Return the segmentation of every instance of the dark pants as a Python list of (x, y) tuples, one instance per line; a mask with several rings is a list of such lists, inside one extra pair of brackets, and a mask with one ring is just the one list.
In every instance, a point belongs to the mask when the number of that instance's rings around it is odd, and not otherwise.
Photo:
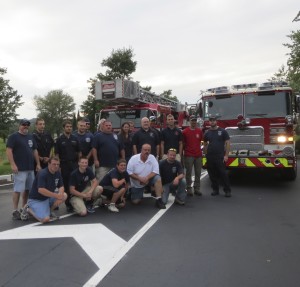
[(77, 167), (77, 162), (67, 161), (63, 161), (60, 163), (61, 171), (65, 192), (68, 196), (66, 201), (65, 202), (65, 203), (67, 207), (71, 207), (72, 206), (70, 202), (70, 195), (69, 186), (70, 176), (73, 170), (75, 170)]
[(207, 169), (211, 182), (211, 186), (213, 190), (214, 191), (218, 192), (219, 190), (219, 180), (223, 185), (224, 193), (231, 192), (230, 184), (226, 169), (226, 167), (223, 158), (211, 158), (207, 157)]

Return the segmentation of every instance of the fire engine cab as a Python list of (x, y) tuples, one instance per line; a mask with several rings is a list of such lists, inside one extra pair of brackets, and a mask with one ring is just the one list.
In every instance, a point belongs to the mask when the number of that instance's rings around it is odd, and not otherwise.
[(256, 84), (236, 85), (229, 87), (221, 87), (210, 89), (202, 93), (201, 102), (199, 105), (199, 113), (202, 118), (204, 131), (209, 128), (209, 116), (212, 114), (217, 116), (217, 121), (219, 126), (227, 130), (230, 136), (231, 145), (228, 162), (226, 164), (228, 169), (260, 168), (280, 171), (283, 177), (289, 180), (295, 180), (297, 173), (297, 164), (295, 151), (294, 126), (297, 121), (296, 112), (299, 108), (299, 97), (293, 97), (291, 88), (284, 82), (268, 82), (260, 85)]
[(116, 131), (121, 128), (122, 123), (130, 121), (134, 122), (135, 128), (139, 128), (141, 125), (141, 119), (144, 117), (149, 117), (154, 116), (157, 120), (157, 128), (162, 128), (166, 126), (166, 115), (170, 113), (174, 115), (175, 120), (177, 120), (180, 127), (188, 125), (188, 111), (187, 104), (185, 105), (156, 94), (145, 90), (140, 87), (138, 82), (122, 79), (116, 79), (111, 81), (99, 81), (95, 83), (96, 100), (101, 100), (107, 102), (108, 106), (100, 111), (98, 115), (99, 119), (103, 118), (108, 119), (112, 122), (113, 129)]

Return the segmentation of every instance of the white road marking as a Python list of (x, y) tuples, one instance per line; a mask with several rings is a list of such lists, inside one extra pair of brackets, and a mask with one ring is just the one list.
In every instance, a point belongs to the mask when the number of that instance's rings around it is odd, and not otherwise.
[[(101, 281), (108, 273), (140, 239), (165, 213), (172, 205), (174, 202), (174, 197), (171, 195), (165, 209), (160, 210), (127, 242), (102, 224), (88, 224), (66, 225), (42, 225), (38, 222), (10, 230), (0, 232), (0, 240), (17, 239), (53, 238), (73, 237), (87, 254), (95, 263), (99, 269), (84, 285), (84, 287), (90, 287), (98, 285)], [(207, 171), (204, 171), (201, 175), (201, 180), (207, 175)], [(62, 218), (72, 216), (69, 214), (61, 217)], [(105, 248), (101, 248), (102, 245)]]

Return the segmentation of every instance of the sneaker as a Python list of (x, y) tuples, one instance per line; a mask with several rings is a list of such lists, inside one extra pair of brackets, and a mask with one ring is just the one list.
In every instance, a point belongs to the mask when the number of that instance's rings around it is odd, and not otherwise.
[(219, 191), (213, 191), (211, 194), (211, 196), (215, 196), (219, 195)]
[(51, 210), (50, 213), (50, 219), (51, 221), (56, 220), (57, 220), (61, 217), (54, 212), (56, 211)]
[(193, 196), (194, 195), (192, 191), (193, 190), (187, 190), (187, 195), (189, 196)]
[(23, 209), (19, 210), (21, 211), (20, 214), (20, 219), (23, 221), (27, 221), (29, 219), (28, 208), (29, 208), (28, 205), (25, 205)]
[(20, 211), (16, 210), (14, 210), (12, 214), (12, 219), (15, 220), (21, 220), (21, 216)]
[(95, 213), (95, 209), (94, 206), (90, 205), (88, 205), (87, 207), (86, 205), (87, 212), (90, 213)]
[(185, 202), (180, 200), (181, 199), (175, 198), (175, 203), (179, 205), (185, 205)]
[(163, 203), (161, 198), (160, 198), (156, 200), (156, 206), (160, 209), (166, 209), (166, 207), (164, 203)]
[(103, 205), (103, 200), (100, 196), (98, 199), (94, 200), (92, 207), (95, 209), (96, 208), (98, 208)]
[(225, 195), (225, 197), (229, 198), (230, 196), (231, 198), (231, 192), (226, 192)]
[(68, 213), (70, 213), (74, 212), (74, 210), (73, 206), (67, 206), (66, 208)]
[(198, 196), (202, 196), (202, 193), (199, 191), (195, 191), (194, 194)]
[(112, 211), (110, 212), (116, 212), (114, 213), (119, 212), (119, 210), (115, 205), (114, 203), (110, 203), (108, 206), (108, 210)]

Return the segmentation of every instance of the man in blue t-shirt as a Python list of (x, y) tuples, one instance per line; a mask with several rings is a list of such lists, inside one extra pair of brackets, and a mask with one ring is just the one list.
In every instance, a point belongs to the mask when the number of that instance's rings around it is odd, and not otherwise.
[(82, 155), (88, 159), (89, 166), (92, 166), (93, 164), (92, 147), (93, 135), (91, 132), (87, 131), (87, 124), (85, 120), (82, 119), (78, 121), (77, 126), (77, 131), (74, 131), (73, 134), (74, 135), (77, 137), (80, 143), (80, 147)]
[(125, 199), (124, 195), (128, 189), (130, 183), (130, 179), (129, 175), (126, 170), (126, 159), (120, 159), (117, 163), (116, 167), (109, 171), (104, 177), (99, 184), (103, 187), (103, 193), (110, 201), (108, 205), (108, 209), (113, 212), (119, 212), (118, 207), (125, 207)]
[(183, 168), (181, 164), (176, 158), (177, 150), (173, 148), (169, 148), (167, 155), (167, 159), (161, 161), (159, 164), (160, 175), (162, 180), (163, 189), (164, 191), (162, 195), (162, 200), (165, 205), (168, 200), (169, 194), (171, 191), (175, 196), (175, 203), (181, 205), (185, 205), (186, 193), (186, 181), (184, 175)]
[(54, 210), (60, 205), (66, 201), (67, 195), (64, 191), (63, 180), (60, 172), (59, 171), (60, 162), (58, 157), (50, 157), (48, 163), (48, 167), (38, 172), (34, 181), (31, 189), (29, 195), (28, 205), (24, 208), (21, 214), (21, 220), (28, 220), (28, 213), (42, 223), (45, 223), (51, 221), (51, 219), (57, 219), (60, 217), (55, 214)]
[(225, 193), (225, 197), (231, 197), (231, 189), (229, 179), (227, 174), (226, 169), (225, 163), (227, 162), (230, 148), (230, 139), (229, 135), (225, 129), (221, 128), (217, 125), (217, 120), (216, 116), (211, 115), (209, 118), (210, 124), (210, 129), (205, 132), (204, 137), (204, 147), (203, 151), (205, 154), (207, 161), (207, 170), (210, 178), (213, 191), (210, 195), (215, 196), (219, 194), (219, 179), (223, 184), (223, 189)]
[(101, 186), (98, 185), (98, 182), (92, 170), (88, 165), (88, 159), (85, 157), (81, 157), (78, 162), (78, 168), (74, 170), (71, 174), (70, 179), (70, 189), (71, 197), (70, 201), (76, 213), (81, 216), (86, 216), (88, 211), (90, 214), (95, 212), (94, 208), (100, 197), (103, 190)]
[(36, 169), (38, 172), (41, 168), (37, 150), (37, 146), (35, 141), (32, 135), (28, 133), (30, 121), (26, 119), (22, 119), (19, 124), (19, 130), (9, 136), (7, 142), (6, 147), (6, 151), (7, 157), (14, 175), (13, 198), (13, 209), (12, 217), (14, 220), (21, 219), (20, 214), (18, 208), (20, 197), (21, 192), (22, 194), (22, 206), (25, 206), (27, 202), (29, 190), (31, 189), (34, 178), (34, 160), (36, 163)]
[(105, 175), (109, 170), (116, 166), (118, 159), (122, 158), (125, 159), (125, 153), (123, 144), (119, 141), (117, 135), (113, 133), (112, 128), (112, 124), (110, 121), (106, 120), (103, 125), (103, 128), (102, 132), (95, 135), (93, 142), (93, 147), (92, 152), (93, 154), (96, 174), (96, 178), (100, 181)]

